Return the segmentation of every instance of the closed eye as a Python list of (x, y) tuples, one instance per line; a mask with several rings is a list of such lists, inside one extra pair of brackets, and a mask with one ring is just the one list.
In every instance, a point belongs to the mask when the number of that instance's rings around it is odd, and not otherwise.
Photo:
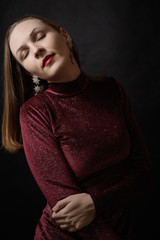
[(26, 59), (29, 53), (29, 49), (25, 50), (22, 52), (22, 58), (25, 59)]
[(47, 35), (44, 34), (37, 34), (36, 42), (37, 41), (38, 41), (42, 39)]

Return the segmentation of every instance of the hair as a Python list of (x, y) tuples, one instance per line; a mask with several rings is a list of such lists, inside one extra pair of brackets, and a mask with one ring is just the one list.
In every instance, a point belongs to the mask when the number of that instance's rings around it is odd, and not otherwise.
[[(4, 45), (4, 102), (3, 106), (2, 129), (2, 147), (11, 153), (15, 153), (22, 149), (23, 149), (23, 145), (20, 126), (19, 119), (19, 114), (20, 108), (25, 101), (34, 95), (33, 88), (33, 84), (30, 77), (22, 66), (18, 62), (14, 57), (11, 52), (9, 44), (11, 34), (15, 27), (20, 23), (26, 20), (32, 19), (36, 19), (40, 20), (44, 23), (54, 28), (58, 32), (60, 32), (60, 27), (52, 21), (46, 18), (38, 16), (32, 15), (26, 15), (18, 20), (7, 29)], [(79, 54), (78, 49), (75, 43), (72, 38), (73, 49), (72, 49), (73, 55), (77, 63), (80, 68)], [(41, 80), (44, 89), (47, 85), (47, 81)]]

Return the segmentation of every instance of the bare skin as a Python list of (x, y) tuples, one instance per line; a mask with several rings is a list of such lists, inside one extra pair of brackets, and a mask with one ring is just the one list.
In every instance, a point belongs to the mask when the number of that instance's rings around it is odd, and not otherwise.
[(82, 194), (78, 194), (72, 195), (58, 202), (52, 210), (53, 210), (52, 218), (56, 221), (57, 225), (58, 223), (62, 229), (67, 230), (71, 232), (74, 232), (79, 230), (91, 223), (94, 220), (95, 216), (95, 207), (92, 199), (90, 195), (86, 193), (80, 193)]
[[(79, 76), (80, 72), (79, 66), (73, 57), (74, 64), (71, 63), (70, 55), (70, 51), (68, 45), (72, 40), (70, 36), (66, 30), (62, 28), (60, 33), (58, 33), (51, 27), (45, 24), (41, 21), (36, 19), (30, 19), (18, 24), (15, 28), (11, 34), (10, 41), (10, 48), (12, 53), (15, 58), (25, 69), (29, 75), (38, 77), (48, 81), (48, 83), (53, 82), (67, 82), (71, 81), (75, 79)], [(86, 193), (82, 193), (69, 196), (62, 200), (57, 202), (57, 203), (54, 207), (52, 217), (61, 228), (71, 232), (74, 232), (79, 230), (91, 223), (95, 217), (95, 206), (93, 201), (90, 195)], [(55, 54), (54, 60), (48, 65), (46, 67), (42, 67), (42, 62), (45, 56), (52, 53), (56, 53)]]
[[(68, 46), (72, 41), (71, 37), (65, 29), (61, 28), (59, 33), (51, 27), (36, 19), (31, 20), (27, 20), (21, 23), (16, 26), (11, 34), (10, 41), (10, 48), (13, 55), (16, 59), (26, 70), (31, 76), (36, 76), (49, 82), (66, 82), (71, 81), (77, 78), (80, 74), (80, 70), (78, 64), (73, 57), (74, 64), (71, 63), (70, 55), (70, 51)], [(55, 52), (55, 56), (50, 64), (43, 68), (42, 66), (42, 62), (45, 56), (50, 54)]]

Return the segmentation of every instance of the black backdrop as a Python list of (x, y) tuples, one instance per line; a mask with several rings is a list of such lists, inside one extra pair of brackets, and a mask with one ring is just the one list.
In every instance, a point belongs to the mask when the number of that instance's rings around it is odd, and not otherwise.
[[(82, 70), (91, 75), (99, 75), (107, 72), (119, 80), (124, 87), (129, 97), (138, 123), (147, 142), (153, 164), (154, 172), (154, 180), (152, 186), (140, 197), (135, 202), (132, 207), (133, 217), (133, 239), (137, 240), (144, 239), (154, 239), (158, 237), (159, 225), (159, 201), (158, 197), (159, 181), (159, 144), (158, 131), (160, 119), (158, 115), (160, 84), (159, 78), (158, 51), (159, 44), (158, 33), (158, 7), (154, 1), (110, 0), (88, 0), (84, 1), (64, 0), (44, 0), (34, 1), (28, 0), (24, 1), (18, 0), (17, 1), (5, 0), (0, 9), (0, 96), (1, 112), (2, 114), (3, 94), (3, 45), (5, 32), (9, 25), (17, 19), (25, 14), (35, 14), (50, 18), (69, 32), (79, 48)], [(23, 152), (18, 154), (13, 155), (1, 150), (0, 155), (0, 165), (1, 187), (0, 191), (1, 197), (0, 214), (1, 218), (0, 233), (5, 235), (0, 239), (19, 239), (28, 240), (33, 239), (34, 229), (45, 204), (45, 200), (41, 193), (32, 176), (29, 169)]]

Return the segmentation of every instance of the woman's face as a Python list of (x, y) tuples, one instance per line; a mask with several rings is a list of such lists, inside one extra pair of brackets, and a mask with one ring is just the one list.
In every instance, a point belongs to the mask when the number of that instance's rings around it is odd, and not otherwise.
[(70, 57), (70, 51), (67, 45), (67, 43), (71, 42), (71, 38), (67, 32), (62, 28), (60, 34), (56, 30), (37, 19), (31, 19), (22, 22), (17, 25), (14, 29), (11, 34), (9, 43), (11, 51), (13, 55), (16, 59), (32, 76), (35, 75), (45, 80), (52, 81), (57, 74), (61, 72), (65, 68), (71, 64)]

